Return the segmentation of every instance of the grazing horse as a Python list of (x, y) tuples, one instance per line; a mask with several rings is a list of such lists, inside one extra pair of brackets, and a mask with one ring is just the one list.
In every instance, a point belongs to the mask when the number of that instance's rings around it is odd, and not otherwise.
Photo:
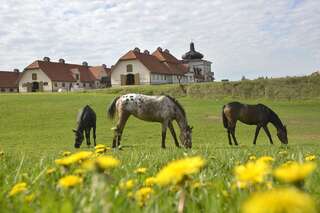
[(180, 129), (180, 139), (182, 144), (187, 148), (192, 148), (192, 128), (188, 124), (186, 114), (183, 108), (177, 100), (167, 95), (161, 96), (150, 96), (139, 94), (127, 94), (115, 98), (110, 105), (107, 113), (109, 118), (112, 120), (117, 112), (119, 119), (117, 124), (115, 128), (114, 127), (115, 132), (112, 147), (115, 148), (120, 145), (121, 138), (123, 130), (128, 119), (132, 115), (142, 120), (153, 122), (158, 122), (162, 124), (162, 142), (161, 147), (165, 148), (166, 131), (168, 127), (173, 137), (176, 146), (179, 147), (179, 143), (177, 139), (175, 131), (173, 126), (172, 121), (176, 120), (177, 123)]
[(227, 129), (228, 138), (229, 140), (229, 144), (232, 145), (230, 134), (231, 134), (235, 145), (238, 145), (235, 135), (236, 124), (238, 120), (246, 124), (251, 125), (256, 125), (256, 129), (254, 138), (253, 143), (255, 146), (257, 137), (261, 128), (262, 127), (266, 133), (269, 139), (271, 144), (273, 144), (272, 138), (267, 125), (270, 121), (274, 125), (277, 130), (277, 135), (280, 141), (284, 144), (288, 144), (287, 134), (287, 130), (285, 125), (283, 125), (277, 114), (272, 110), (266, 106), (262, 104), (252, 105), (243, 104), (238, 102), (232, 102), (223, 106), (222, 115), (224, 127)]
[(72, 130), (75, 134), (75, 145), (74, 143), (75, 148), (79, 148), (81, 145), (84, 139), (83, 132), (85, 132), (86, 141), (88, 146), (90, 146), (90, 134), (91, 128), (93, 128), (93, 132), (94, 146), (96, 146), (96, 115), (94, 111), (90, 106), (86, 105), (85, 107), (80, 110), (77, 116), (77, 128)]

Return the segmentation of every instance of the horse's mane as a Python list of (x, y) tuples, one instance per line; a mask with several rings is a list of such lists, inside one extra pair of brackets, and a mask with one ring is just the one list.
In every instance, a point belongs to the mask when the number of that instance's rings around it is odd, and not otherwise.
[(272, 110), (272, 109), (267, 106), (263, 104), (259, 104), (261, 105), (266, 109), (267, 109), (270, 115), (271, 120), (281, 127), (283, 127), (282, 121), (281, 120), (277, 114), (277, 113)]
[(168, 95), (166, 95), (164, 96), (168, 98), (175, 103), (182, 113), (185, 118), (186, 116), (186, 114), (184, 109), (180, 103), (174, 98)]

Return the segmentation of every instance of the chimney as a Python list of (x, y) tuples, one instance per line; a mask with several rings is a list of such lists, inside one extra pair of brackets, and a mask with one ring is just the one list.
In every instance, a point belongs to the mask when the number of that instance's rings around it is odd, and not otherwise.
[(194, 43), (192, 41), (190, 44), (190, 51), (195, 51)]
[(156, 49), (160, 52), (162, 52), (162, 49), (163, 48), (159, 47)]
[(59, 58), (59, 63), (65, 64), (65, 60), (61, 58), (60, 60)]
[(43, 61), (48, 62), (50, 62), (50, 58), (49, 57), (45, 57), (44, 56)]
[(82, 61), (82, 66), (88, 67), (88, 62), (84, 61), (83, 63)]
[(135, 47), (133, 51), (139, 53), (140, 53), (140, 49), (137, 47)]
[(169, 54), (171, 52), (167, 49), (165, 49), (164, 52)]
[(103, 69), (107, 69), (107, 68), (106, 64), (103, 64), (101, 65)]
[(147, 55), (150, 55), (150, 52), (148, 50), (144, 50), (144, 52), (143, 53)]
[(19, 73), (19, 69), (15, 68), (13, 71), (16, 73)]

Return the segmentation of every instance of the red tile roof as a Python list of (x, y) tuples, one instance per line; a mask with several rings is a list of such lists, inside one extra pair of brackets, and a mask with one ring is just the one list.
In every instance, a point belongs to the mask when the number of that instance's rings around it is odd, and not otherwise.
[(167, 52), (160, 51), (159, 47), (152, 55), (143, 53), (138, 51), (131, 50), (121, 57), (118, 62), (120, 61), (133, 60), (139, 60), (151, 73), (177, 75), (183, 75), (188, 72), (187, 71), (187, 67), (184, 65), (177, 59), (174, 56)]
[(93, 67), (89, 67), (89, 69), (93, 75), (96, 79), (100, 79), (101, 73), (106, 73), (106, 74), (109, 78), (111, 74), (111, 69), (109, 68), (107, 68), (103, 66), (95, 66)]
[(18, 81), (19, 75), (22, 74), (18, 72), (4, 71), (0, 71), (0, 88), (18, 88)]
[(40, 69), (53, 81), (75, 82), (76, 80), (72, 75), (71, 71), (69, 70), (73, 69), (77, 69), (80, 73), (80, 81), (83, 82), (91, 82), (97, 80), (93, 73), (90, 71), (90, 67), (81, 65), (55, 62), (42, 61), (38, 60), (27, 66), (28, 67), (24, 70)]

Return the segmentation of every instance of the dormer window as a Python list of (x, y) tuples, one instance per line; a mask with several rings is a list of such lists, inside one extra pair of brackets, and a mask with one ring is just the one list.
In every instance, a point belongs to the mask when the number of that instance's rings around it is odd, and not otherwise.
[(36, 73), (32, 73), (32, 80), (37, 80), (37, 74)]
[(127, 72), (133, 72), (133, 68), (132, 64), (128, 64), (127, 67)]
[(80, 78), (80, 75), (79, 74), (75, 74), (75, 77), (78, 82)]

